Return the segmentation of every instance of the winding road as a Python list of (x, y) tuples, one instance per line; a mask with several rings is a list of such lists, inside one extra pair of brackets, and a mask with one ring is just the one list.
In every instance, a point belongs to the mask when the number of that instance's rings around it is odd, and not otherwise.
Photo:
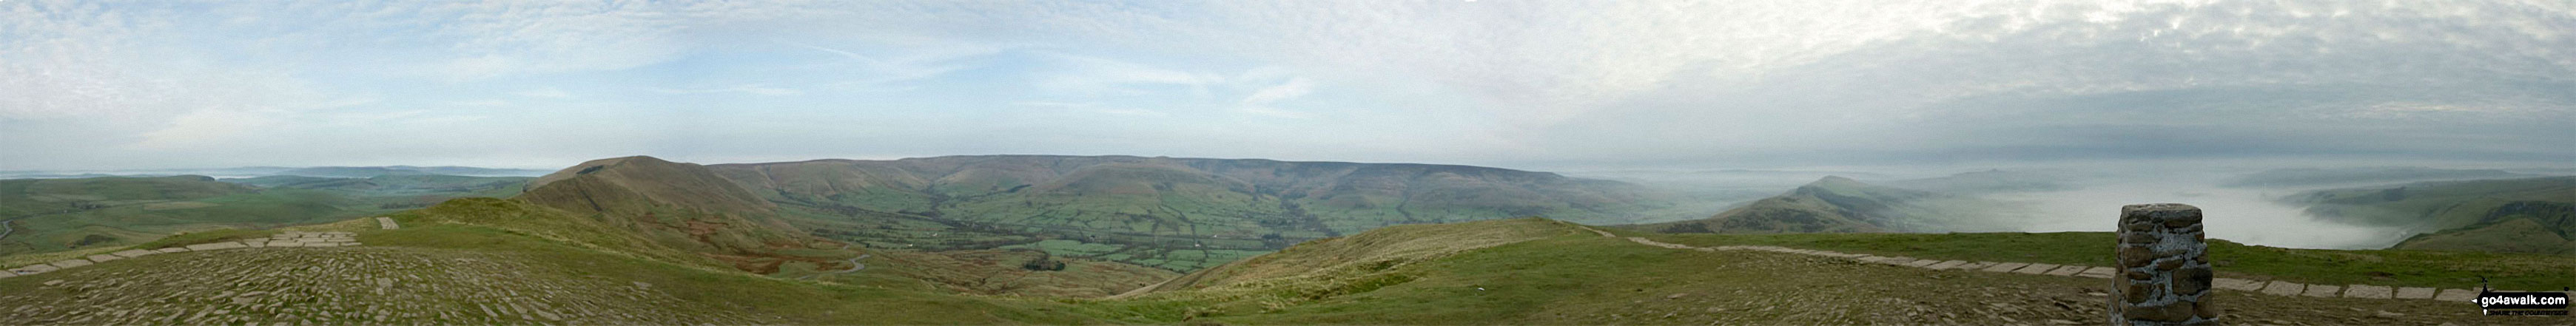
[[(797, 278), (801, 280), (809, 279), (828, 274), (845, 274), (863, 270), (866, 266), (860, 263), (859, 260), (871, 257), (873, 254), (863, 254), (847, 260), (853, 266), (844, 270), (829, 272), (825, 274), (817, 274), (809, 275)], [(845, 244), (841, 249), (845, 250), (851, 245)]]

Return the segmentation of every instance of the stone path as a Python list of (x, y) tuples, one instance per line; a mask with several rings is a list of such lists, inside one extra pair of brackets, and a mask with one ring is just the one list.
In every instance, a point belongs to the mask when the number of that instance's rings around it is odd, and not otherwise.
[(354, 234), (347, 232), (294, 232), (290, 231), (274, 235), (269, 238), (199, 244), (153, 250), (134, 249), (19, 267), (0, 272), (0, 278), (43, 273), (121, 259), (168, 253), (221, 250), (247, 248), (290, 247), (325, 247), (354, 246), (362, 244), (355, 241)]
[(389, 230), (395, 230), (400, 228), (398, 224), (392, 219), (388, 217), (374, 217), (382, 229)]
[[(2109, 279), (2116, 276), (2115, 269), (2109, 267), (2010, 262), (1979, 262), (1973, 261), (1920, 259), (1898, 256), (1879, 256), (1782, 247), (1741, 245), (1710, 247), (1699, 247), (1655, 241), (1641, 237), (1625, 237), (1630, 241), (1645, 245), (1665, 248), (1702, 251), (1735, 250), (1763, 251), (1851, 259), (1870, 263), (1938, 270), (1961, 270)], [(2268, 282), (2228, 278), (2214, 278), (2212, 284), (2214, 288), (2282, 296), (2331, 297), (2382, 299), (2424, 299), (2444, 301), (2472, 301), (2478, 293), (2473, 289), (2438, 289), (2426, 287), (2396, 287), (2365, 285), (2313, 285), (2279, 281)], [(1606, 231), (1583, 227), (1605, 237), (1619, 237)]]
[(518, 255), (384, 246), (223, 250), (118, 261), (113, 268), (83, 268), (30, 277), (51, 279), (0, 292), (0, 324), (24, 325), (505, 325), (554, 324), (581, 325), (753, 325), (782, 323), (745, 307), (711, 305), (679, 298), (658, 286), (636, 280), (592, 275)]

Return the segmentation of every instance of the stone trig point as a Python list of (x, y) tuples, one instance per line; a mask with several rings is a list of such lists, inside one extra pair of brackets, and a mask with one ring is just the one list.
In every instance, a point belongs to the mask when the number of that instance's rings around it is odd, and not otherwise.
[(2205, 325), (2218, 323), (2219, 311), (2208, 301), (2214, 275), (2207, 257), (2202, 210), (2189, 205), (2161, 203), (2123, 206), (2119, 220), (2116, 269), (2118, 276), (2112, 278), (2109, 314), (2112, 325)]

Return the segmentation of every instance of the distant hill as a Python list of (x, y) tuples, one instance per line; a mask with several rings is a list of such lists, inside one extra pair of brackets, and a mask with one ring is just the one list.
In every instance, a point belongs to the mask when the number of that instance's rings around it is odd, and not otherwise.
[(1842, 177), (1835, 176), (1824, 178), (1780, 195), (1763, 199), (1719, 213), (1707, 219), (1638, 225), (1630, 228), (1666, 233), (1835, 233), (1858, 232), (1924, 232), (1942, 230), (1957, 218), (1976, 207), (2000, 205), (1971, 197), (1873, 185)]
[(171, 176), (167, 177), (106, 177), (63, 179), (16, 179), (0, 180), (0, 220), (40, 214), (61, 213), (119, 205), (175, 200), (195, 199), (253, 192), (254, 188), (216, 182), (214, 178), (202, 176)]
[(522, 177), (543, 175), (546, 171), (540, 170), (480, 168), (476, 167), (442, 166), (430, 167), (407, 166), (375, 166), (371, 167), (315, 167), (297, 168), (270, 173), (272, 175), (348, 178), (364, 178), (393, 175), (440, 175)]
[(2420, 167), (2377, 167), (2370, 168), (2298, 168), (2269, 170), (2243, 175), (2227, 181), (2222, 185), (2232, 187), (2339, 187), (2389, 184), (2425, 181), (2516, 178), (2537, 176), (2490, 169), (2443, 169)]
[(1142, 264), (1187, 272), (1305, 241), (1393, 225), (1439, 223), (1539, 216), (1592, 223), (1620, 223), (1673, 218), (1649, 215), (1674, 204), (1665, 194), (1623, 182), (1571, 178), (1551, 173), (1471, 166), (1109, 156), (959, 156), (889, 160), (825, 160), (773, 163), (712, 165), (708, 168), (790, 211), (811, 228), (873, 246), (968, 249), (1059, 239), (1112, 250), (1069, 250), (1068, 245), (1048, 249), (1058, 253)]
[(2075, 177), (2068, 173), (2055, 171), (2033, 171), (2017, 170), (2009, 171), (1997, 169), (1993, 170), (1961, 173), (1945, 177), (1887, 181), (1879, 184), (1892, 187), (1921, 190), (1944, 193), (1963, 194), (2069, 191), (2082, 188), (2070, 181)]
[(339, 178), (284, 175), (229, 179), (219, 181), (269, 188), (289, 188), (338, 191), (386, 196), (431, 194), (464, 193), (486, 197), (514, 197), (531, 177), (481, 177), (434, 174), (388, 174), (362, 178)]
[(2393, 186), (2323, 190), (2304, 192), (2284, 198), (2287, 202), (2304, 205), (2308, 213), (2323, 218), (2359, 224), (2404, 227), (2419, 233), (2392, 248), (2567, 254), (2576, 254), (2576, 176), (2518, 179), (2424, 182)]
[(516, 195), (526, 177), (475, 177), (422, 174), (379, 176), (365, 179), (277, 176), (237, 179), (217, 179), (205, 176), (117, 177), (0, 180), (0, 220), (9, 221), (0, 236), (0, 256), (119, 246), (149, 241), (174, 234), (219, 229), (259, 229), (322, 223), (422, 207), (456, 197), (504, 197)]

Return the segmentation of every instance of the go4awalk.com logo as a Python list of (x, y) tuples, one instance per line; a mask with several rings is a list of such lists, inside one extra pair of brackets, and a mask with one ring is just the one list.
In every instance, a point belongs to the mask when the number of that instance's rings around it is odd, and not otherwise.
[(2569, 292), (2528, 292), (2494, 291), (2482, 284), (2480, 293), (2475, 301), (2486, 315), (2556, 315), (2563, 316), (2569, 314)]

